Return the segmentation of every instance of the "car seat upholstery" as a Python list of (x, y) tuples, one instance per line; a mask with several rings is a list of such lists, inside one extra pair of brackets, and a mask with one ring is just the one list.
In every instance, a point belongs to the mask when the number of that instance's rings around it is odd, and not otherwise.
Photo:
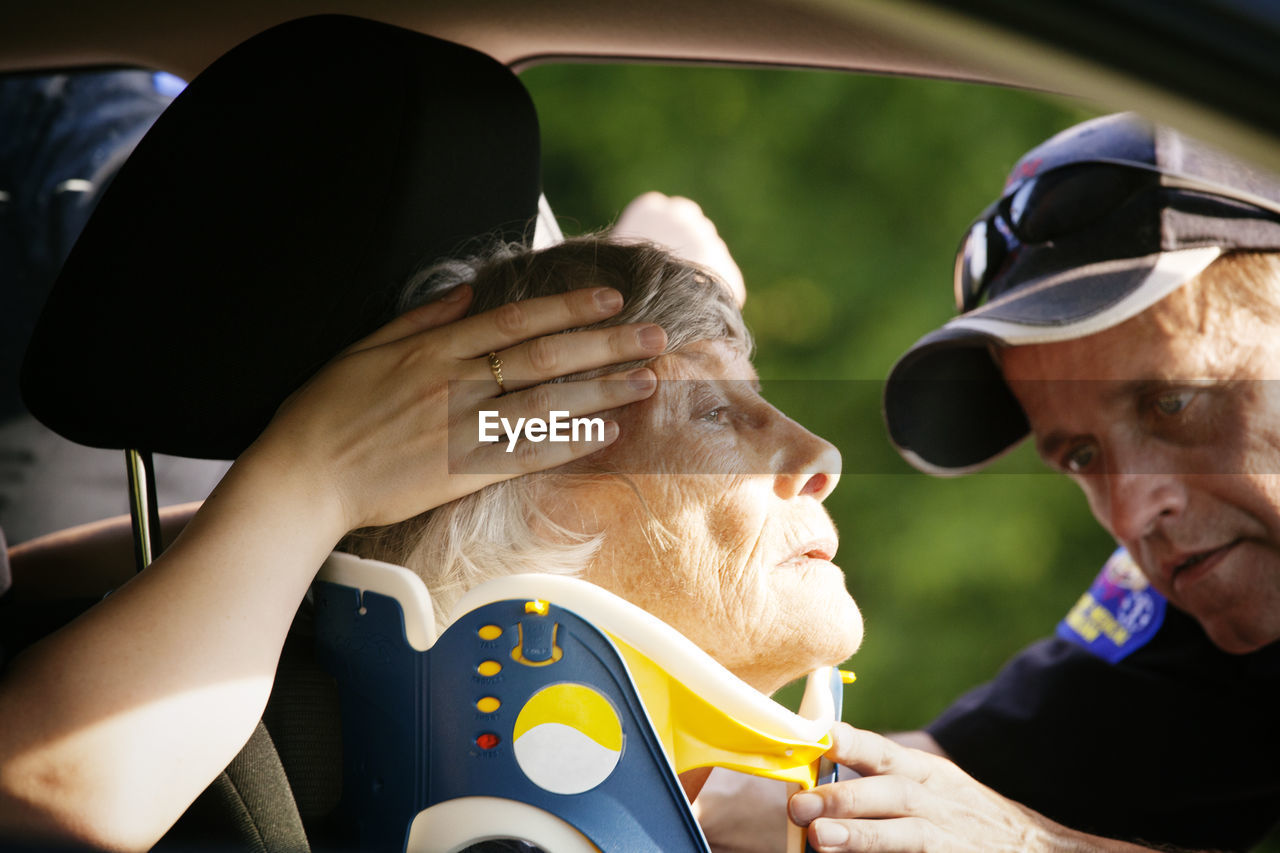
[[(22, 370), (22, 392), (28, 409), (57, 433), (89, 446), (219, 459), (233, 459), (254, 440), (283, 400), (332, 356), (392, 318), (401, 285), (417, 267), (495, 239), (524, 241), (539, 208), (539, 148), (536, 115), (525, 89), (505, 66), (469, 48), (376, 22), (332, 14), (282, 24), (238, 46), (195, 78), (145, 136), (102, 198), (61, 272), (32, 338)], [(332, 682), (315, 667), (303, 611), (286, 647), (266, 719), (290, 723), (258, 728), (243, 752), (191, 810), (198, 823), (178, 826), (169, 840), (211, 842), (262, 851), (308, 849), (302, 816), (314, 836), (335, 799), (340, 755)]]

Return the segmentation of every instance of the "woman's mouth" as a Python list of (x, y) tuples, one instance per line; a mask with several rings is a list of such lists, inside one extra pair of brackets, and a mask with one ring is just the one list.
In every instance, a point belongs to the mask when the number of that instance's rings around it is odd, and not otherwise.
[(809, 561), (818, 561), (829, 562), (834, 558), (837, 548), (837, 542), (833, 540), (821, 539), (811, 541), (802, 545), (788, 557), (779, 563), (779, 567), (800, 566)]

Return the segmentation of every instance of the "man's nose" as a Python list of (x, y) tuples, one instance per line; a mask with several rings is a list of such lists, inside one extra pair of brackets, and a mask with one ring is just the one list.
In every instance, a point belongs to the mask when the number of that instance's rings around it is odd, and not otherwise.
[(783, 472), (775, 475), (775, 494), (784, 499), (807, 495), (823, 501), (835, 487), (839, 479), (842, 467), (841, 454), (834, 445), (793, 422), (794, 427), (786, 438), (784, 453), (784, 463), (778, 469)]
[(1121, 542), (1135, 542), (1155, 531), (1161, 523), (1177, 519), (1186, 508), (1187, 497), (1185, 488), (1179, 478), (1168, 473), (1106, 473), (1100, 476), (1105, 493), (1105, 507), (1094, 506), (1101, 522)]

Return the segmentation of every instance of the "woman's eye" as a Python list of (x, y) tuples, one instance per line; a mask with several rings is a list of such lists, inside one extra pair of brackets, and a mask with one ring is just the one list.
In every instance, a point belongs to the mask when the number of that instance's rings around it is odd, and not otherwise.
[(1071, 449), (1063, 459), (1063, 467), (1069, 473), (1082, 473), (1089, 467), (1096, 457), (1096, 448), (1091, 444), (1083, 444)]
[(724, 421), (726, 415), (727, 407), (720, 406), (707, 412), (701, 416), (700, 420), (706, 421), (712, 423), (720, 423)]
[(1152, 404), (1156, 412), (1164, 416), (1174, 416), (1183, 412), (1193, 399), (1195, 392), (1187, 390), (1162, 393), (1153, 398)]

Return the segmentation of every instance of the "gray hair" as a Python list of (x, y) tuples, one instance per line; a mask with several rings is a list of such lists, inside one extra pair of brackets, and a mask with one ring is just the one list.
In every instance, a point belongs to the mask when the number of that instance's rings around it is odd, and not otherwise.
[[(669, 354), (698, 341), (722, 340), (749, 357), (753, 343), (728, 288), (709, 271), (682, 261), (650, 244), (618, 244), (600, 236), (578, 237), (538, 252), (519, 246), (501, 246), (482, 256), (438, 264), (411, 277), (400, 304), (404, 310), (429, 302), (460, 283), (470, 283), (475, 293), (469, 314), (481, 313), (507, 303), (592, 286), (609, 286), (624, 294), (624, 307), (617, 315), (583, 328), (597, 328), (641, 322), (656, 323), (667, 332)], [(343, 542), (343, 548), (357, 555), (404, 565), (422, 577), (433, 599), (437, 624), (443, 628), (456, 602), (468, 589), (501, 575), (534, 572), (580, 575), (598, 549), (605, 534), (589, 536), (569, 531), (551, 521), (541, 509), (541, 499), (556, 478), (576, 470), (571, 466), (501, 482), (397, 524), (355, 531)], [(557, 381), (585, 378), (647, 363), (638, 360), (561, 378)]]

